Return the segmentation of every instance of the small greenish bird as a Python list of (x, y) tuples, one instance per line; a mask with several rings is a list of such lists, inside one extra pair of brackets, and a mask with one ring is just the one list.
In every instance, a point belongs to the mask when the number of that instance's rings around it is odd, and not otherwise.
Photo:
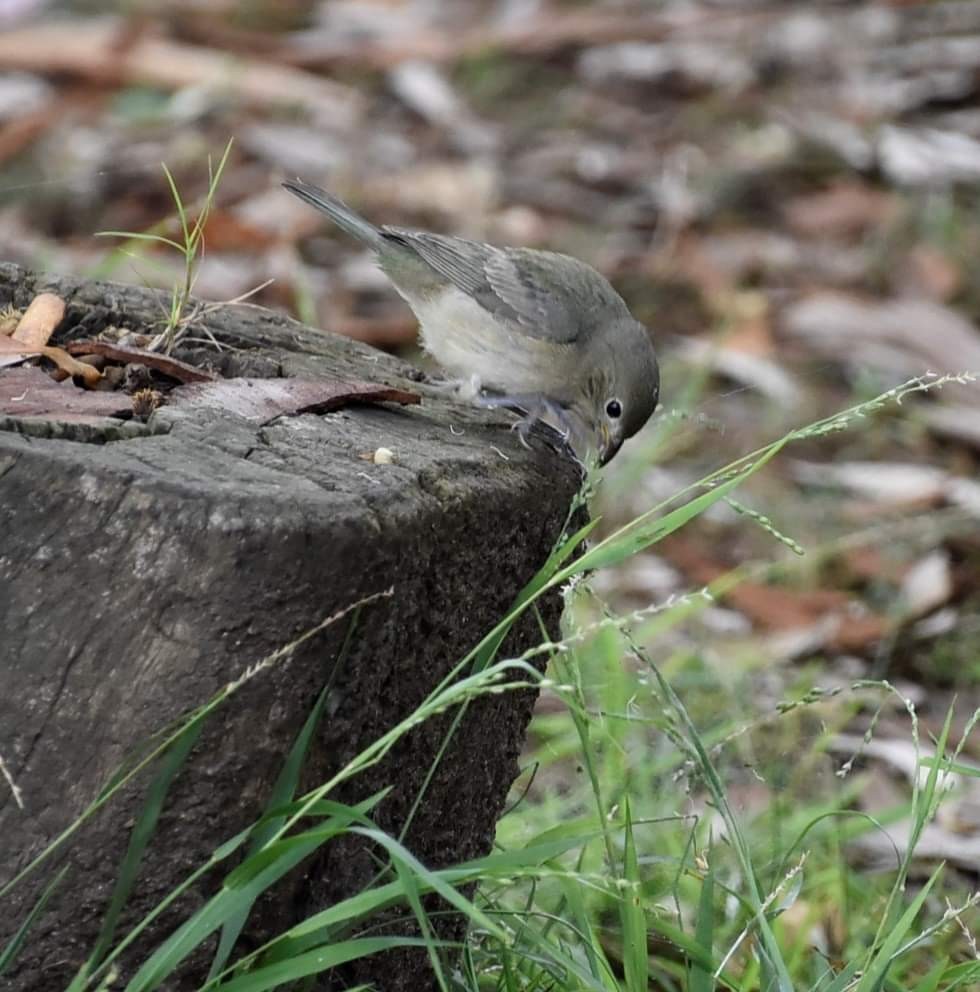
[(604, 277), (584, 262), (563, 254), (526, 248), (501, 248), (457, 237), (371, 224), (337, 198), (315, 186), (297, 180), (284, 183), (285, 188), (331, 218), (340, 228), (374, 249), (381, 267), (419, 320), (423, 346), (444, 369), (464, 383), (470, 396), (482, 405), (516, 408), (526, 415), (519, 425), (522, 441), (536, 421), (554, 422), (577, 453), (591, 447), (604, 465), (617, 453), (624, 441), (641, 429), (655, 410), (659, 395), (659, 367), (650, 334), (630, 313), (625, 302)]

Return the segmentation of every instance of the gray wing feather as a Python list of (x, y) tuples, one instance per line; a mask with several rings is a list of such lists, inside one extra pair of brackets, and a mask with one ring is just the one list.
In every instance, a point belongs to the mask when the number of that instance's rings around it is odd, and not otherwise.
[(486, 266), (488, 281), (497, 297), (513, 310), (518, 321), (529, 334), (563, 342), (582, 341), (611, 320), (629, 315), (627, 305), (605, 278), (588, 264), (566, 255), (523, 248), (510, 248), (497, 251)]
[(411, 249), (433, 269), (454, 285), (471, 296), (477, 296), (486, 289), (487, 282), (484, 267), (487, 256), (492, 249), (487, 245), (463, 239), (389, 227), (384, 227), (384, 235)]
[(470, 296), (498, 319), (518, 324), (527, 335), (565, 343), (578, 340), (589, 334), (603, 322), (628, 313), (626, 305), (605, 278), (588, 265), (568, 256), (522, 248), (501, 249), (464, 239), (387, 227), (382, 230), (385, 236), (411, 249), (440, 276)]
[(548, 337), (557, 337), (564, 331), (571, 330), (572, 323), (566, 302), (553, 288), (549, 288), (533, 278), (533, 273), (528, 266), (521, 267), (514, 252), (498, 251), (486, 262), (485, 269), (487, 282), (497, 297), (514, 312), (515, 318), (526, 330), (532, 331), (537, 328), (548, 328)]

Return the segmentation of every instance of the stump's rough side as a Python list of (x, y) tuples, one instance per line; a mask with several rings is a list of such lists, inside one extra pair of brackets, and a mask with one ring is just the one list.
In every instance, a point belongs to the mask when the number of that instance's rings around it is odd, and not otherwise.
[[(393, 586), (393, 596), (364, 609), (336, 680), (302, 786), (312, 787), (413, 710), (456, 661), (493, 625), (543, 560), (559, 532), (579, 477), (573, 466), (546, 450), (525, 451), (499, 419), (431, 397), (410, 380), (411, 369), (391, 357), (257, 308), (233, 307), (211, 312), (200, 322), (231, 351), (202, 350), (226, 375), (282, 374), (379, 381), (425, 393), (421, 408), (361, 407), (327, 415), (284, 418), (265, 428), (220, 411), (158, 411), (162, 434), (97, 444), (0, 433), (0, 753), (23, 795), (23, 813), (0, 782), (0, 885), (36, 855), (86, 807), (122, 760), (154, 733), (203, 702), (253, 664), (359, 598)], [(253, 679), (212, 716), (168, 797), (124, 924), (138, 919), (221, 842), (258, 817), (288, 749), (335, 664), (347, 621), (324, 630), (285, 661)], [(533, 695), (489, 696), (470, 708), (408, 833), (407, 844), (427, 865), (439, 866), (486, 853), (516, 765)], [(62, 990), (91, 947), (148, 780), (145, 774), (85, 827), (69, 849), (70, 874), (29, 939), (9, 986), (16, 990)], [(69, 337), (87, 336), (110, 324), (144, 330), (160, 317), (160, 296), (144, 289), (46, 277), (0, 264), (0, 303), (26, 304), (37, 292), (52, 290), (67, 299)], [(259, 903), (246, 939), (261, 940), (364, 884), (376, 867), (368, 852), (349, 843), (327, 850)], [(416, 729), (386, 760), (333, 796), (349, 803), (393, 784), (375, 816), (382, 827), (397, 834), (441, 741), (449, 716)], [(432, 980), (423, 955), (384, 956), (338, 977), (344, 985), (368, 980), (384, 991), (427, 988)], [(17, 887), (0, 908), (0, 946), (10, 937), (51, 875), (48, 868)], [(145, 952), (206, 897), (213, 882), (192, 890), (136, 948)], [(537, 628), (528, 621), (512, 634), (512, 652), (537, 641)], [(358, 456), (384, 445), (396, 454), (396, 464), (376, 466)], [(198, 958), (173, 988), (195, 988), (207, 963)], [(554, 599), (544, 609), (550, 624), (559, 610)], [(140, 954), (124, 957), (124, 979)]]

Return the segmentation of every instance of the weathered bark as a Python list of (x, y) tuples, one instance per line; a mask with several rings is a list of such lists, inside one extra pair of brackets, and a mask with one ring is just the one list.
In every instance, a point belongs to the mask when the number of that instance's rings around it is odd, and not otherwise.
[[(290, 417), (262, 427), (225, 411), (160, 409), (145, 437), (88, 430), (74, 435), (94, 443), (24, 435), (10, 419), (0, 436), (0, 754), (23, 796), (23, 812), (0, 781), (0, 885), (35, 856), (91, 802), (119, 762), (156, 731), (203, 702), (253, 664), (357, 599), (393, 586), (393, 595), (363, 610), (344, 663), (334, 671), (347, 623), (332, 625), (246, 685), (212, 716), (170, 793), (124, 922), (137, 920), (221, 842), (257, 818), (288, 749), (325, 681), (333, 677), (330, 701), (308, 763), (302, 787), (316, 785), (417, 706), (467, 649), (493, 625), (543, 560), (561, 528), (579, 476), (573, 465), (542, 446), (526, 452), (501, 419), (452, 405), (411, 381), (411, 368), (393, 358), (253, 306), (211, 310), (197, 322), (230, 350), (197, 348), (226, 375), (303, 376), (380, 381), (426, 394), (420, 408), (358, 407), (327, 415)], [(407, 844), (427, 865), (439, 866), (486, 853), (511, 781), (533, 698), (527, 692), (483, 698), (469, 708), (408, 832)], [(19, 990), (61, 990), (90, 949), (148, 780), (145, 775), (84, 827), (69, 848), (70, 875), (30, 938), (8, 987)], [(0, 264), (0, 303), (26, 304), (38, 291), (53, 290), (68, 301), (65, 338), (93, 334), (109, 324), (144, 329), (159, 319), (162, 297), (144, 289), (41, 276)], [(377, 866), (366, 850), (349, 843), (328, 848), (259, 902), (245, 942), (260, 940), (365, 884)], [(415, 729), (387, 758), (332, 797), (351, 802), (393, 785), (375, 816), (382, 828), (398, 833), (429, 769), (451, 714)], [(384, 956), (339, 976), (341, 982), (369, 981), (385, 991), (426, 988), (432, 980), (423, 954)], [(15, 888), (0, 908), (0, 946), (22, 920), (50, 872), (40, 871)], [(123, 973), (207, 896), (214, 879), (190, 890), (124, 961)], [(530, 619), (512, 632), (509, 650), (525, 648), (539, 636)], [(198, 957), (171, 988), (195, 988), (207, 963)], [(359, 456), (383, 446), (395, 452), (395, 464), (377, 466)], [(554, 622), (560, 604), (546, 601), (545, 621)]]

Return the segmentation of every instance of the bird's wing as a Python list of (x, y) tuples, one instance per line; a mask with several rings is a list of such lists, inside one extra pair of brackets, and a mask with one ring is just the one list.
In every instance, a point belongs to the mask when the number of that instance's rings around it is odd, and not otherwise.
[(576, 341), (600, 323), (596, 315), (612, 318), (627, 313), (626, 304), (605, 279), (589, 266), (571, 257), (530, 249), (502, 249), (464, 239), (395, 228), (384, 228), (384, 235), (411, 249), (438, 274), (474, 299), (497, 319), (518, 324), (529, 336), (565, 343)]

